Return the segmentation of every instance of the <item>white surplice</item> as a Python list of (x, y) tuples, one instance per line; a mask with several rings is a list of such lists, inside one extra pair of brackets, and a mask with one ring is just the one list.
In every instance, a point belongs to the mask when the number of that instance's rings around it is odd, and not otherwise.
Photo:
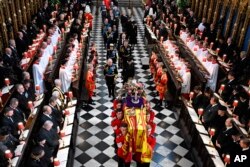
[(185, 93), (183, 94), (187, 93), (190, 93), (191, 79), (191, 72), (186, 72), (186, 70), (183, 74), (182, 79), (183, 80), (182, 85), (181, 93)]
[(40, 87), (40, 92), (38, 93), (44, 93), (45, 87), (43, 77), (43, 68), (42, 70), (40, 66), (39, 65), (39, 64), (34, 63), (32, 67), (34, 81), (35, 85), (39, 85)]
[(217, 80), (218, 76), (219, 66), (216, 62), (215, 64), (211, 64), (208, 69), (210, 74), (210, 78), (209, 78), (206, 86), (210, 88), (211, 90), (215, 91), (216, 89)]
[(63, 68), (61, 67), (59, 71), (59, 79), (61, 80), (62, 86), (62, 90), (64, 93), (68, 91), (70, 87), (72, 79), (72, 74), (71, 70), (67, 68)]

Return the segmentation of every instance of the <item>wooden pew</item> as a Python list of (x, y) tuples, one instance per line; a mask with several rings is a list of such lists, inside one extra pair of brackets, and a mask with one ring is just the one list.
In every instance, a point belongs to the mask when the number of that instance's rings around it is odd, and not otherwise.
[(181, 97), (182, 103), (183, 101), (182, 107), (180, 113), (180, 120), (182, 120), (187, 128), (190, 138), (192, 147), (198, 152), (199, 158), (200, 158), (202, 162), (202, 166), (216, 167), (220, 167), (225, 166), (213, 144), (210, 137), (208, 132), (207, 131), (201, 123), (199, 119), (199, 117), (194, 109), (184, 97)]
[(76, 74), (76, 79), (73, 83), (72, 81), (72, 90), (75, 96), (79, 99), (81, 96), (83, 86), (84, 88), (83, 81), (85, 80), (84, 75), (84, 71), (85, 71), (84, 67), (84, 63), (86, 63), (86, 61), (85, 61), (88, 55), (89, 41), (89, 37), (87, 36), (88, 37), (84, 37), (82, 43), (83, 41), (82, 46), (82, 53), (79, 59), (79, 67)]
[[(26, 160), (30, 155), (30, 147), (29, 143), (31, 143), (30, 139), (32, 136), (34, 131), (36, 131), (37, 127), (38, 126), (36, 126), (38, 122), (37, 120), (39, 116), (42, 111), (42, 107), (44, 103), (44, 95), (40, 95), (40, 98), (36, 101), (33, 103), (37, 105), (33, 107), (35, 108), (31, 110), (31, 113), (28, 119), (27, 120), (24, 131), (22, 133), (19, 139), (25, 141), (25, 145), (24, 143), (23, 147), (19, 148), (15, 149), (21, 151), (21, 155), (13, 158), (12, 161), (12, 166), (15, 167), (23, 166), (25, 158)], [(20, 145), (18, 146), (20, 147)]]

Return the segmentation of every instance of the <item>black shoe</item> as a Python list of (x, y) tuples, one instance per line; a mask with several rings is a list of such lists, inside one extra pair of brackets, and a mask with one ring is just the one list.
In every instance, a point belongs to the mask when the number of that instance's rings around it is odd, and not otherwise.
[(159, 103), (158, 101), (157, 106), (162, 106), (162, 100), (159, 100)]
[(111, 97), (110, 93), (109, 95), (109, 99)]
[(167, 109), (169, 106), (170, 105), (166, 102), (165, 101), (165, 106), (163, 106)]
[(91, 102), (88, 104), (95, 105), (96, 105), (96, 103), (92, 102)]

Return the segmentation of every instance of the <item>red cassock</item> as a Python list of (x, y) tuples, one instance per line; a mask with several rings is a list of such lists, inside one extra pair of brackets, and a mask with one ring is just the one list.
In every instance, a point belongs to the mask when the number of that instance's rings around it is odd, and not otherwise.
[(104, 0), (105, 4), (107, 10), (110, 10), (110, 3), (111, 5), (110, 0)]
[(89, 97), (92, 97), (95, 89), (95, 83), (94, 76), (93, 72), (89, 71), (87, 72), (86, 83), (86, 89), (87, 89), (89, 93)]
[(164, 98), (164, 94), (167, 88), (166, 86), (168, 81), (168, 78), (166, 73), (161, 76), (159, 84), (157, 84), (156, 89), (159, 93), (160, 97), (160, 99), (163, 99)]
[(89, 28), (92, 29), (92, 23), (93, 17), (91, 13), (85, 13), (84, 16), (85, 16), (85, 20), (88, 20), (89, 25), (90, 23)]

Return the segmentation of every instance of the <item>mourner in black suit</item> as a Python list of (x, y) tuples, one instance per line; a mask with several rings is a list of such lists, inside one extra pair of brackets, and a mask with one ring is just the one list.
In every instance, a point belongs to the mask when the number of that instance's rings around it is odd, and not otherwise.
[(32, 148), (31, 154), (29, 160), (28, 167), (47, 167), (52, 163), (50, 163), (47, 161), (44, 149), (42, 146), (36, 146)]
[(159, 35), (159, 40), (162, 36), (164, 41), (168, 39), (168, 33), (166, 27), (165, 28), (164, 24), (160, 24)]
[(238, 61), (232, 62), (235, 63), (231, 65), (233, 65), (233, 71), (235, 72), (237, 76), (239, 76), (238, 78), (241, 83), (245, 81), (249, 76), (250, 64), (250, 59), (249, 55), (247, 58), (247, 53), (244, 51), (241, 52), (239, 57), (240, 57)]
[(45, 145), (47, 145), (49, 150), (52, 152), (52, 155), (55, 155), (56, 152), (54, 151), (58, 148), (59, 144), (59, 136), (56, 131), (52, 128), (53, 126), (53, 122), (48, 120), (47, 120), (42, 127), (38, 133), (39, 136), (43, 137), (46, 141)]
[(9, 150), (13, 153), (11, 154), (15, 154), (14, 152), (16, 148), (16, 147), (19, 143), (19, 140), (15, 138), (11, 133), (10, 135), (10, 128), (6, 126), (0, 128), (0, 166), (3, 167), (8, 166), (9, 163), (7, 163), (7, 165), (6, 166), (6, 162), (8, 162), (6, 158), (5, 158), (4, 154), (6, 150)]
[(18, 37), (16, 39), (16, 46), (17, 52), (19, 56), (20, 61), (21, 59), (23, 54), (28, 48), (27, 41), (25, 41), (24, 36), (22, 32), (18, 32)]
[(209, 89), (205, 90), (203, 94), (203, 91), (202, 93), (201, 86), (195, 86), (194, 91), (194, 92), (196, 95), (193, 100), (192, 103), (193, 106), (196, 111), (199, 109), (197, 108), (201, 108), (205, 109), (209, 104), (211, 93)]
[(36, 94), (34, 84), (32, 80), (26, 79), (24, 81), (23, 79), (23, 84), (25, 91), (28, 95), (28, 99), (31, 101), (35, 101), (36, 99)]
[(18, 133), (18, 126), (17, 124), (19, 123), (15, 122), (14, 115), (14, 110), (12, 108), (8, 107), (7, 106), (4, 110), (3, 116), (2, 116), (1, 120), (0, 124), (1, 122), (1, 126), (6, 126), (10, 128), (10, 132), (13, 136), (17, 137), (19, 136)]
[(53, 123), (53, 128), (52, 126), (53, 130), (56, 130), (54, 131), (59, 132), (60, 128), (59, 127), (56, 119), (52, 114), (52, 108), (50, 106), (46, 105), (44, 106), (43, 107), (43, 113), (40, 118), (40, 127), (44, 125), (45, 122), (49, 120), (50, 121)]
[(1, 73), (0, 78), (0, 87), (3, 88), (1, 87), (5, 86), (4, 80), (5, 78), (9, 78), (11, 83), (15, 84), (16, 82), (17, 84), (17, 79), (16, 75), (15, 75), (12, 67), (8, 67), (8, 66), (4, 64), (3, 60), (0, 56), (0, 75)]
[(123, 84), (127, 82), (130, 77), (131, 79), (134, 78), (135, 73), (135, 69), (133, 60), (132, 58), (128, 58), (127, 63), (127, 64), (123, 70), (122, 73), (123, 80)]
[(59, 125), (61, 127), (63, 123), (64, 119), (63, 118), (63, 114), (61, 110), (58, 109), (61, 107), (57, 106), (57, 98), (56, 98), (52, 96), (49, 101), (49, 106), (50, 106), (52, 110), (52, 114), (51, 114), (54, 119), (55, 117), (55, 119), (57, 123), (57, 125)]
[(228, 116), (226, 114), (227, 108), (224, 106), (220, 105), (218, 109), (217, 115), (211, 120), (210, 127), (216, 129), (215, 136), (212, 138), (214, 139), (218, 138), (217, 137), (225, 126), (225, 121), (227, 120)]
[(16, 63), (16, 61), (14, 57), (12, 57), (12, 50), (10, 48), (6, 48), (5, 50), (5, 54), (3, 56), (3, 60), (4, 64), (8, 67), (12, 67), (13, 68)]
[(23, 40), (25, 41), (27, 46), (30, 44), (31, 44), (31, 40), (29, 35), (27, 31), (28, 30), (26, 25), (25, 24), (21, 26), (21, 28), (20, 32), (22, 32), (23, 36)]
[(13, 120), (17, 123), (22, 122), (25, 126), (26, 121), (26, 117), (23, 111), (18, 108), (19, 103), (18, 99), (14, 98), (13, 97), (10, 101), (10, 105), (9, 107), (13, 109), (14, 113), (13, 118), (14, 118)]
[(232, 135), (235, 135), (237, 131), (235, 129), (233, 126), (233, 122), (232, 118), (228, 118), (225, 122), (225, 125), (226, 127), (222, 129), (222, 130), (219, 134), (216, 140), (216, 146), (218, 149), (220, 153), (228, 153), (230, 149), (230, 145), (234, 142), (233, 141)]
[(238, 105), (235, 107), (234, 112), (234, 116), (237, 116), (240, 122), (244, 124), (245, 124), (250, 117), (250, 113), (248, 113), (249, 101), (249, 97), (247, 93), (245, 92), (241, 92), (240, 94), (239, 92), (239, 96)]
[(20, 64), (18, 64), (20, 61), (22, 57), (20, 57), (22, 56), (18, 54), (17, 47), (15, 40), (11, 39), (9, 42), (9, 48), (10, 48), (12, 52), (12, 56), (15, 60), (16, 65), (15, 63), (15, 65), (17, 66)]
[(240, 142), (240, 144), (241, 150), (236, 153), (237, 156), (238, 154), (241, 158), (241, 155), (245, 155), (246, 157), (246, 159), (241, 162), (237, 161), (240, 163), (237, 163), (238, 166), (243, 167), (249, 167), (250, 163), (250, 140), (246, 138), (245, 139), (241, 139)]
[(232, 71), (230, 72), (229, 72), (227, 76), (227, 80), (223, 83), (225, 86), (224, 90), (220, 92), (221, 94), (222, 99), (226, 102), (229, 100), (230, 96), (232, 93), (234, 87), (237, 83), (236, 78), (235, 80), (235, 75)]
[(205, 110), (202, 118), (202, 122), (203, 122), (205, 127), (208, 128), (211, 124), (211, 122), (218, 113), (218, 110), (219, 106), (218, 101), (219, 101), (217, 97), (213, 97), (210, 99), (210, 103)]
[(25, 112), (26, 117), (28, 117), (30, 112), (29, 113), (30, 109), (29, 110), (28, 105), (29, 97), (27, 92), (25, 92), (24, 86), (22, 84), (18, 84), (16, 85), (16, 89), (17, 93), (16, 91), (15, 97), (18, 99), (19, 103), (19, 108), (23, 111)]

